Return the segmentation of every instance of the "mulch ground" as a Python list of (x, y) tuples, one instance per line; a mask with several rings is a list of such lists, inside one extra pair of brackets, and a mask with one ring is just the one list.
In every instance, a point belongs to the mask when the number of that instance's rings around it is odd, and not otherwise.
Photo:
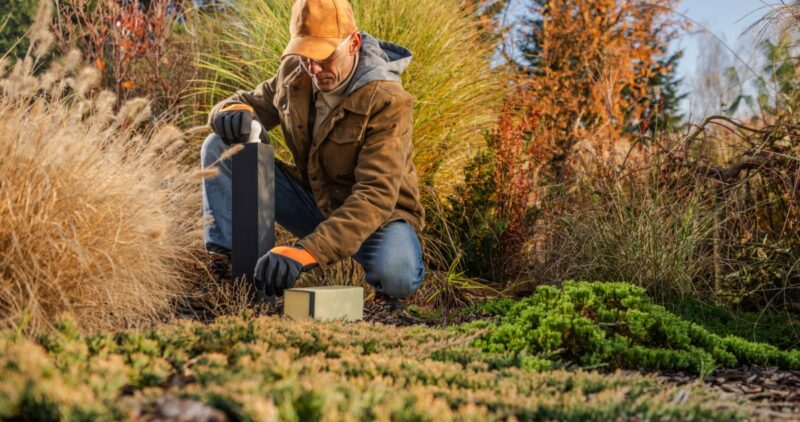
[[(714, 371), (703, 380), (709, 388), (719, 391), (723, 397), (730, 397), (734, 399), (745, 398), (760, 409), (777, 418), (793, 420), (800, 420), (800, 371), (784, 370), (774, 367), (743, 366), (736, 368), (722, 368)], [(697, 380), (699, 376), (679, 371), (680, 372), (660, 372), (655, 375), (662, 381), (678, 385), (686, 384)]]
[[(370, 322), (380, 323), (397, 326), (406, 326), (417, 325), (434, 326), (438, 324), (435, 321), (419, 318), (412, 315), (404, 311), (394, 311), (390, 310), (381, 303), (370, 300), (365, 300), (364, 305), (364, 320)], [(262, 312), (267, 315), (283, 315), (283, 298), (279, 297), (272, 303), (266, 303), (263, 308)]]

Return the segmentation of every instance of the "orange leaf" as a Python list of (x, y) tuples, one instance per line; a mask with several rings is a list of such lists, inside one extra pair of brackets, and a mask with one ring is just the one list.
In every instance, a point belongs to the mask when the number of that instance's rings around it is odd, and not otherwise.
[(95, 62), (96, 66), (101, 72), (104, 71), (104, 70), (106, 66), (105, 61), (101, 58), (97, 58)]
[(129, 80), (125, 81), (121, 84), (122, 88), (127, 90), (135, 87), (135, 83)]

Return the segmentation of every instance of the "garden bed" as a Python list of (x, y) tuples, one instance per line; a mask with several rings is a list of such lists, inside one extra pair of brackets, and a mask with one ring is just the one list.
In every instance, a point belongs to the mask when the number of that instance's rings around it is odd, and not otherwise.
[(67, 319), (57, 332), (32, 340), (6, 333), (0, 341), (0, 378), (4, 379), (0, 393), (0, 418), (13, 418), (22, 415), (40, 420), (71, 419), (75, 420), (164, 419), (182, 409), (195, 411), (213, 421), (222, 415), (231, 420), (448, 420), (614, 420), (750, 420), (763, 418), (747, 401), (721, 400), (719, 394), (696, 382), (681, 386), (665, 384), (656, 377), (616, 371), (606, 374), (595, 371), (561, 369), (536, 373), (516, 368), (492, 369), (485, 362), (475, 361), (466, 364), (433, 358), (437, 350), (466, 345), (472, 338), (460, 333), (424, 327), (392, 327), (384, 324), (296, 321), (275, 317), (245, 316), (220, 319), (210, 325), (184, 320), (160, 328), (81, 336)]

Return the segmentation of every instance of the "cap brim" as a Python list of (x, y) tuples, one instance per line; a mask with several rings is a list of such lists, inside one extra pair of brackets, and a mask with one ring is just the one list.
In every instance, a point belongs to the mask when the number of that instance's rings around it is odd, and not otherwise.
[(327, 38), (307, 37), (295, 37), (290, 40), (281, 57), (281, 59), (289, 55), (300, 55), (318, 61), (322, 61), (329, 57), (334, 52), (338, 45), (346, 39), (346, 37), (338, 38)]

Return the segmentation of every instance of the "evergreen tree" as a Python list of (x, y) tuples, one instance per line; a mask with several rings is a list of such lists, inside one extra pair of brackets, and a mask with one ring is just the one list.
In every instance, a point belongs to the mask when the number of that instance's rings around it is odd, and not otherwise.
[[(643, 112), (640, 107), (630, 107), (625, 112), (625, 120), (622, 124), (626, 132), (633, 133), (649, 132), (653, 134), (667, 130), (673, 130), (679, 127), (683, 118), (679, 110), (680, 102), (687, 94), (679, 92), (681, 80), (677, 76), (677, 66), (683, 52), (679, 51), (669, 55), (665, 41), (670, 41), (677, 35), (669, 22), (652, 25), (653, 37), (647, 41), (654, 53), (644, 83), (638, 82), (647, 88), (643, 96), (641, 91), (635, 92), (624, 86), (620, 95), (631, 103), (646, 104)], [(527, 0), (527, 15), (522, 18), (519, 34), (519, 41), (521, 56), (516, 66), (531, 77), (541, 77), (545, 75), (543, 66), (548, 65), (555, 71), (564, 69), (551, 67), (582, 60), (577, 53), (573, 60), (544, 62), (542, 46), (544, 42), (545, 20), (555, 13), (563, 13), (565, 8), (573, 8), (576, 13), (583, 11), (597, 14), (609, 11), (606, 2), (590, 0), (583, 2), (555, 2), (547, 0)], [(616, 4), (623, 5), (627, 0), (619, 0)], [(583, 72), (592, 72), (587, 66)], [(553, 10), (558, 7), (563, 10)], [(598, 31), (598, 36), (604, 35)]]
[(653, 137), (660, 133), (673, 131), (680, 128), (684, 117), (680, 112), (680, 103), (688, 94), (680, 92), (681, 79), (677, 77), (677, 63), (683, 55), (683, 51), (677, 51), (671, 55), (658, 61), (658, 67), (667, 70), (663, 73), (657, 72), (649, 81), (649, 85), (653, 88), (654, 96), (650, 98), (648, 107), (643, 114), (637, 129), (642, 132), (648, 131)]
[(7, 55), (11, 57), (20, 57), (24, 55), (27, 49), (29, 44), (28, 40), (25, 36), (28, 29), (32, 24), (34, 19), (37, 7), (37, 2), (32, 0), (0, 0), (0, 57)]

